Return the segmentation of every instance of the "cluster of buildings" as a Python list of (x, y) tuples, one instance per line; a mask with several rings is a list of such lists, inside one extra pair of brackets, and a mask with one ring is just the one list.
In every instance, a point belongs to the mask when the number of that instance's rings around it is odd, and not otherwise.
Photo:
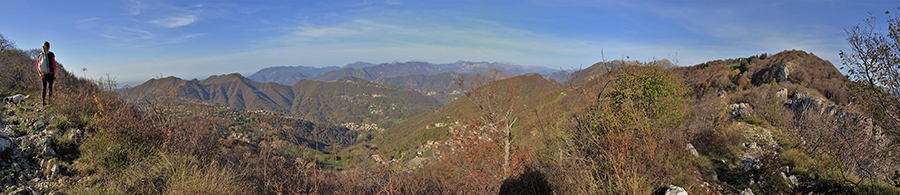
[(343, 126), (351, 130), (358, 131), (375, 131), (382, 132), (385, 130), (383, 129), (378, 127), (377, 124), (371, 123), (359, 123), (359, 124), (352, 122), (349, 122), (345, 123), (341, 123), (341, 126)]
[(249, 136), (242, 133), (232, 132), (227, 136), (226, 140), (227, 139), (232, 139), (248, 143), (250, 142)]

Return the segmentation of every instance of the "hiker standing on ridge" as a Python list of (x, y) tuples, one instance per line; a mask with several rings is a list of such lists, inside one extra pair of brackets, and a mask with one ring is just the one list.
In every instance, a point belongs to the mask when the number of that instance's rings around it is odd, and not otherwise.
[(47, 105), (45, 99), (45, 95), (48, 99), (52, 98), (52, 89), (53, 83), (55, 79), (54, 72), (56, 71), (57, 63), (55, 59), (55, 54), (49, 51), (50, 46), (48, 41), (44, 41), (42, 49), (42, 52), (38, 58), (36, 66), (39, 73), (41, 77), (42, 83), (42, 92), (41, 96), (43, 105)]

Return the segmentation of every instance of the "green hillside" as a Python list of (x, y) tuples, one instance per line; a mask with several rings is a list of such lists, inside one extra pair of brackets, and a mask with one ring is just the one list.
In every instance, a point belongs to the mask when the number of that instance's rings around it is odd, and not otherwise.
[(394, 119), (402, 119), (414, 116), (425, 111), (439, 107), (440, 103), (430, 97), (419, 94), (415, 92), (396, 89), (376, 83), (358, 79), (348, 78), (330, 82), (302, 80), (291, 86), (286, 86), (271, 82), (263, 83), (255, 82), (238, 74), (212, 76), (203, 80), (184, 80), (173, 77), (158, 79), (152, 79), (142, 84), (126, 90), (121, 93), (129, 99), (141, 99), (163, 97), (170, 97), (189, 98), (209, 102), (217, 105), (249, 110), (266, 110), (289, 114), (311, 120), (335, 123), (384, 123)]
[(381, 84), (352, 77), (329, 82), (302, 80), (292, 86), (295, 96), (290, 113), (308, 119), (323, 121), (369, 123), (382, 124), (394, 119), (404, 119), (415, 116), (424, 112), (441, 106), (439, 102), (433, 98), (412, 91), (400, 90)]
[[(442, 123), (447, 124), (459, 121), (464, 123), (478, 115), (478, 106), (469, 99), (473, 97), (464, 96), (443, 107), (439, 108), (409, 119), (400, 124), (387, 129), (383, 139), (387, 145), (382, 146), (388, 153), (398, 155), (402, 152), (411, 150), (425, 143), (426, 140), (438, 140), (447, 139), (449, 135), (447, 127), (435, 127), (435, 124)], [(513, 105), (512, 110), (520, 117), (521, 125), (531, 127), (538, 125), (539, 121), (534, 114), (535, 108), (539, 108), (542, 100), (545, 96), (552, 96), (552, 93), (562, 87), (560, 84), (546, 79), (536, 74), (528, 74), (492, 82), (478, 88), (477, 91), (486, 93), (498, 91), (495, 95), (503, 95), (507, 98), (513, 98), (513, 102), (508, 105)], [(506, 92), (511, 89), (516, 89), (515, 93), (510, 94)]]

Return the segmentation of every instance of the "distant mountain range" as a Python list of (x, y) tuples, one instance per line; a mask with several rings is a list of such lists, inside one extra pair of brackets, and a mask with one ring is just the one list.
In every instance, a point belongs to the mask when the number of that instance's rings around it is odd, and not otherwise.
[(455, 99), (464, 95), (464, 89), (459, 88), (460, 81), (464, 81), (463, 86), (466, 90), (476, 88), (491, 81), (500, 80), (515, 76), (511, 74), (507, 74), (497, 69), (491, 69), (478, 73), (465, 73), (447, 72), (439, 74), (426, 75), (424, 74), (409, 75), (397, 77), (382, 77), (375, 80), (375, 82), (382, 83), (402, 89), (416, 91), (435, 98), (445, 106)]
[(316, 76), (323, 73), (339, 70), (346, 68), (358, 69), (375, 65), (375, 64), (364, 62), (356, 62), (354, 63), (348, 64), (343, 67), (334, 66), (322, 67), (321, 68), (304, 66), (277, 66), (265, 68), (256, 72), (248, 78), (257, 82), (273, 82), (285, 85), (292, 85), (298, 81)]
[(296, 82), (302, 79), (306, 79), (322, 81), (331, 81), (351, 76), (371, 81), (384, 77), (397, 77), (411, 75), (425, 75), (438, 74), (450, 72), (461, 73), (472, 73), (483, 72), (492, 69), (496, 69), (501, 72), (514, 75), (518, 75), (528, 73), (538, 73), (544, 75), (552, 73), (557, 71), (552, 69), (538, 66), (534, 67), (496, 62), (481, 62), (461, 61), (445, 64), (434, 64), (422, 61), (409, 61), (405, 62), (382, 63), (377, 65), (365, 62), (358, 62), (346, 65), (342, 67), (332, 66), (319, 68), (303, 66), (294, 66), (296, 67), (282, 66), (265, 68), (251, 75), (250, 79), (257, 82), (274, 82), (287, 85), (291, 85)]
[(379, 78), (386, 77), (393, 77), (420, 74), (439, 74), (443, 72), (441, 69), (428, 62), (414, 61), (407, 62), (396, 62), (388, 64), (386, 63), (357, 69), (353, 68), (346, 68), (339, 70), (323, 73), (313, 77), (312, 80), (325, 81), (331, 81), (350, 76), (360, 78), (371, 81), (374, 81)]
[(199, 100), (230, 107), (251, 110), (269, 110), (289, 114), (311, 120), (324, 121), (335, 123), (354, 122), (384, 122), (393, 119), (404, 119), (441, 106), (439, 102), (433, 98), (416, 92), (398, 89), (386, 85), (351, 77), (329, 82), (301, 80), (290, 86), (270, 82), (262, 83), (253, 81), (236, 73), (226, 75), (212, 76), (203, 80), (185, 80), (175, 77), (170, 77), (159, 79), (152, 79), (138, 86), (125, 90), (121, 94), (127, 98), (142, 98), (160, 96), (172, 96)]

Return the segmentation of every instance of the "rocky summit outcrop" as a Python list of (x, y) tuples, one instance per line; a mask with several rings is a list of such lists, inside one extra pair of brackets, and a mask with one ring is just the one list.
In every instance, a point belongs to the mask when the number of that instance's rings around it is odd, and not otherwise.
[(824, 98), (811, 95), (807, 92), (801, 92), (799, 93), (794, 93), (792, 98), (787, 102), (786, 101), (785, 106), (795, 112), (800, 113), (804, 113), (813, 109), (821, 114), (827, 113), (829, 115), (834, 115), (838, 113), (839, 109), (835, 104), (831, 102)]
[(750, 118), (751, 116), (752, 107), (749, 104), (745, 103), (737, 103), (731, 105), (731, 118), (734, 119), (739, 119)]
[(795, 66), (795, 62), (793, 61), (789, 61), (782, 63), (775, 66), (775, 71), (774, 69), (775, 77), (778, 82), (783, 82), (788, 81)]
[(59, 178), (66, 167), (62, 164), (65, 159), (71, 160), (77, 157), (73, 154), (68, 154), (56, 151), (57, 145), (61, 140), (75, 140), (83, 136), (81, 130), (69, 130), (67, 134), (54, 125), (57, 121), (57, 117), (47, 117), (43, 115), (43, 109), (35, 104), (29, 105), (7, 104), (2, 108), (4, 113), (0, 118), (0, 158), (0, 192), (12, 194), (42, 194), (64, 186), (66, 182)]

